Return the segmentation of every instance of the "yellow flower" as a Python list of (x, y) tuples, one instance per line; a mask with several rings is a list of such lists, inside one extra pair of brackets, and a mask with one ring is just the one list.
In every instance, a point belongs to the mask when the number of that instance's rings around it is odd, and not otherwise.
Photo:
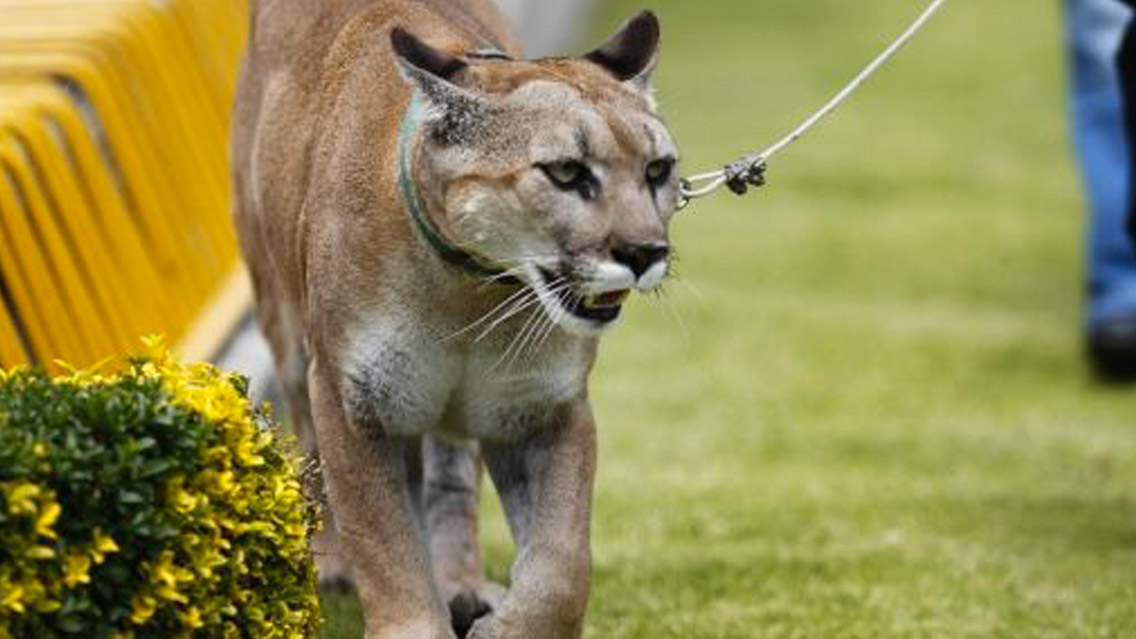
[(150, 570), (150, 582), (157, 585), (156, 593), (160, 599), (182, 603), (189, 602), (185, 595), (178, 590), (178, 583), (193, 581), (195, 577), (194, 572), (176, 565), (173, 551), (166, 551), (161, 553), (159, 560)]
[(265, 464), (265, 459), (256, 453), (256, 443), (247, 439), (243, 439), (237, 444), (235, 452), (238, 460), (247, 467), (255, 467)]
[(237, 488), (234, 471), (220, 471), (222, 472), (206, 471), (199, 476), (206, 484), (205, 488), (215, 495), (227, 495)]
[(105, 559), (105, 555), (121, 551), (119, 547), (111, 536), (103, 532), (101, 528), (96, 528), (94, 533), (93, 546), (90, 551), (91, 557), (96, 564), (101, 564)]
[(62, 380), (83, 386), (87, 386), (104, 382), (109, 378), (99, 373), (107, 364), (115, 358), (108, 357), (85, 369), (80, 369), (68, 363), (58, 359), (54, 360), (55, 364), (68, 373), (68, 376)]
[(153, 616), (157, 609), (157, 600), (153, 597), (141, 594), (136, 594), (132, 601), (132, 613), (130, 619), (137, 625), (143, 624)]
[(4, 492), (8, 502), (9, 514), (16, 515), (23, 515), (34, 514), (37, 509), (36, 499), (41, 495), (41, 488), (37, 485), (26, 482), (21, 482), (11, 486), (5, 486)]
[(168, 586), (177, 584), (177, 577), (173, 563), (174, 557), (172, 552), (167, 550), (161, 553), (158, 563), (153, 566), (150, 575), (151, 582), (156, 582)]
[(193, 511), (198, 505), (200, 499), (184, 489), (184, 482), (182, 477), (175, 477), (168, 485), (167, 498), (176, 511), (182, 514), (187, 514)]
[(195, 629), (200, 627), (204, 624), (199, 610), (196, 606), (191, 606), (180, 616), (184, 624), (191, 629)]
[(165, 600), (183, 604), (188, 603), (188, 599), (185, 594), (179, 592), (176, 586), (163, 586), (158, 588), (156, 593), (160, 598)]
[(218, 463), (227, 468), (231, 457), (231, 452), (228, 447), (222, 446), (215, 446), (205, 450), (202, 456), (203, 461), (208, 464)]
[(57, 502), (51, 502), (45, 506), (36, 520), (35, 526), (35, 530), (38, 535), (52, 539), (57, 539), (57, 536), (53, 529), (54, 524), (58, 519), (63, 510)]
[(64, 583), (69, 589), (79, 584), (84, 584), (90, 582), (89, 570), (91, 565), (91, 558), (85, 554), (76, 552), (68, 555), (65, 561), (64, 572)]
[(24, 590), (22, 586), (18, 584), (11, 584), (8, 588), (0, 597), (0, 606), (1, 606), (17, 613), (23, 613), (25, 609), (23, 604)]

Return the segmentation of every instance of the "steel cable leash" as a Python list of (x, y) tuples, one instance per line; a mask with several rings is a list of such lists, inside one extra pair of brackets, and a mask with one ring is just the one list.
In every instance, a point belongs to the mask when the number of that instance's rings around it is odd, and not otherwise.
[(765, 174), (769, 160), (813, 128), (845, 102), (868, 79), (897, 53), (913, 36), (917, 34), (947, 0), (932, 0), (930, 4), (908, 29), (901, 34), (886, 50), (877, 57), (832, 99), (789, 134), (759, 153), (745, 156), (717, 171), (695, 175), (681, 180), (679, 209), (685, 208), (692, 200), (708, 196), (718, 191), (721, 187), (726, 186), (737, 195), (744, 195), (751, 186), (758, 187), (765, 185)]

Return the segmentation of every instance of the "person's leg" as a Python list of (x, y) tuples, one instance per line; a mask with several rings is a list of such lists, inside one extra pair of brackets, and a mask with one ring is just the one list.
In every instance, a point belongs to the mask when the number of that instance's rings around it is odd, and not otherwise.
[[(1136, 158), (1136, 19), (1129, 21), (1123, 37), (1118, 57), (1119, 77), (1124, 105), (1129, 153), (1131, 158)], [(1131, 188), (1129, 194), (1129, 207), (1127, 219), (1129, 240), (1136, 247), (1136, 188)], [(1130, 184), (1136, 185), (1136, 168), (1130, 161)], [(1136, 10), (1136, 0), (1121, 0), (1129, 7)]]
[(1072, 60), (1072, 106), (1075, 140), (1090, 208), (1088, 232), (1088, 305), (1086, 316), (1090, 355), (1099, 372), (1111, 377), (1136, 376), (1136, 255), (1125, 231), (1129, 204), (1130, 156), (1116, 58), (1131, 11), (1118, 0), (1067, 0), (1069, 38)]

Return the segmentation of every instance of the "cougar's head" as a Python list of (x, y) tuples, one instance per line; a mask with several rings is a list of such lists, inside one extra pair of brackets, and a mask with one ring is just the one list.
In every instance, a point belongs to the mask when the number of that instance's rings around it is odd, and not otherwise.
[(580, 58), (552, 58), (524, 62), (431, 46), (399, 28), (392, 32), (392, 44), (401, 71), (427, 102), (413, 154), (416, 187), (429, 217), (449, 242), (483, 261), (508, 270), (536, 293), (548, 317), (570, 331), (592, 335), (613, 323), (631, 290), (655, 290), (667, 276), (670, 248), (667, 227), (678, 203), (677, 148), (656, 110), (649, 81), (657, 57), (659, 29), (655, 16), (647, 11), (632, 19), (602, 47)]

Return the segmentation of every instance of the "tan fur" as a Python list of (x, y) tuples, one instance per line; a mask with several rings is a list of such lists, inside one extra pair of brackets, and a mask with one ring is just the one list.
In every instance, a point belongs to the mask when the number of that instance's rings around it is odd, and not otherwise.
[[(482, 281), (441, 260), (412, 224), (398, 189), (399, 130), (413, 85), (431, 81), (392, 53), (391, 31), (400, 26), (436, 50), (458, 57), (489, 44), (519, 58), (519, 47), (489, 0), (258, 0), (252, 9), (252, 36), (235, 106), (232, 151), (238, 229), (258, 300), (258, 319), (271, 344), (293, 421), (309, 453), (318, 450), (335, 522), (319, 541), (324, 578), (354, 573), (370, 638), (453, 639), (454, 629), (479, 616), (468, 636), (479, 638), (554, 639), (579, 637), (590, 583), (589, 516), (596, 437), (586, 390), (600, 328), (570, 315), (551, 294), (480, 336), (481, 328), (462, 332), (522, 288)], [(677, 194), (675, 179), (653, 189), (643, 185), (644, 164), (676, 153), (640, 79), (621, 81), (596, 63), (565, 58), (529, 62), (471, 61), (444, 88), (477, 99), (477, 120), (446, 145), (422, 131), (437, 130), (441, 103), (433, 104), (413, 142), (414, 183), (428, 216), (450, 242), (513, 270), (527, 287), (540, 288), (540, 269), (563, 269), (573, 284), (564, 295), (658, 285), (662, 270), (639, 275), (611, 261), (622, 246), (664, 245)], [(518, 550), (509, 592), (485, 581), (476, 542), (478, 487), (484, 462), (505, 505)], [(577, 152), (581, 139), (604, 189), (592, 201), (556, 188), (537, 166)], [(533, 333), (526, 352), (509, 351), (522, 331)]]

